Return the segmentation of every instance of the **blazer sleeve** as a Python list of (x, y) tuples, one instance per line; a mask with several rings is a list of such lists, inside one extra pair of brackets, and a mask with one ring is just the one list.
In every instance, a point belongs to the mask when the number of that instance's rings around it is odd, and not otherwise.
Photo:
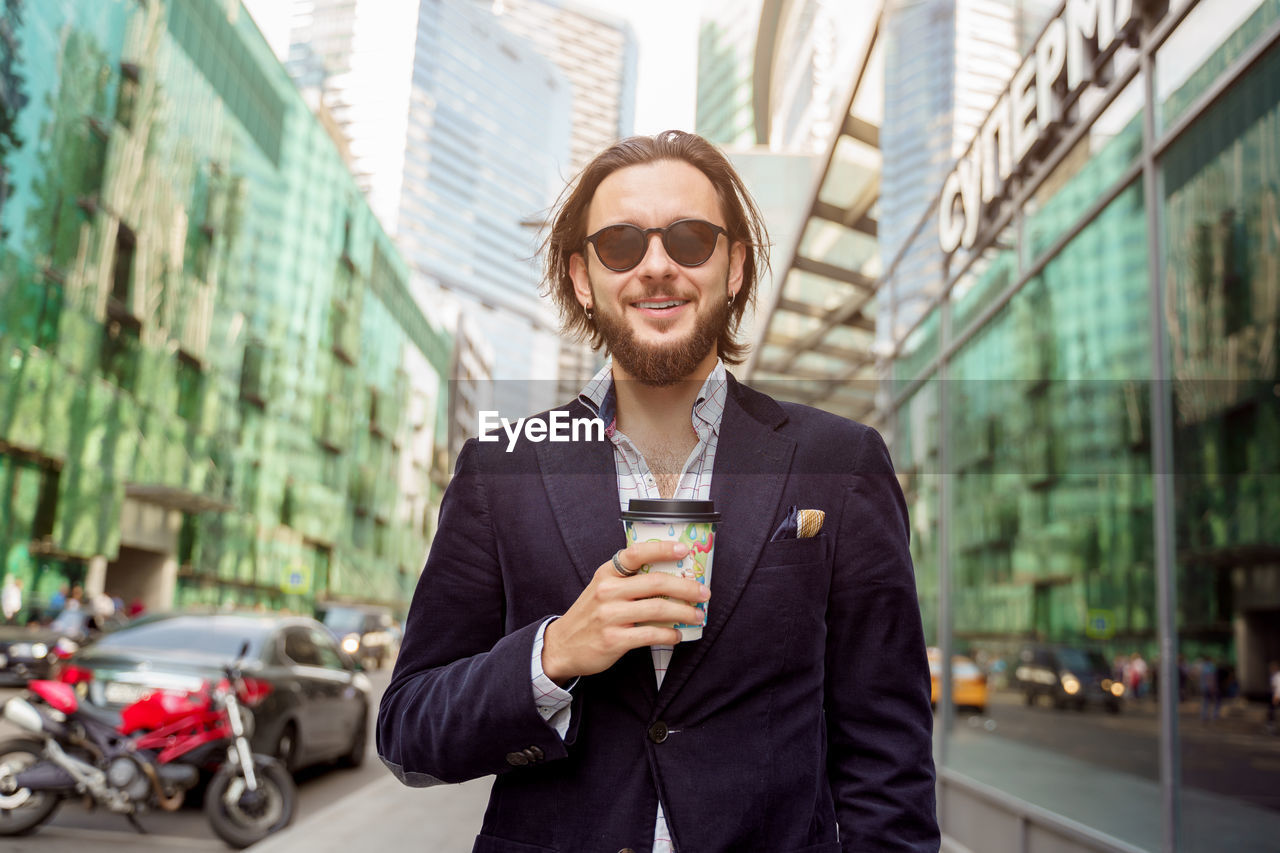
[(490, 774), (511, 772), (567, 755), (565, 743), (538, 713), (530, 686), (530, 664), (534, 639), (542, 619), (506, 634), (503, 579), (476, 439), (470, 439), (459, 455), (454, 476), (443, 497), (437, 532), (407, 615), (402, 645), (390, 683), (380, 702), (376, 738), (380, 758), (404, 784), (418, 786), (458, 782)]
[(884, 441), (874, 429), (864, 427), (851, 482), (845, 489), (829, 600), (825, 696), (829, 777), (844, 851), (937, 851), (941, 842), (936, 817), (929, 671), (908, 540), (907, 510)]

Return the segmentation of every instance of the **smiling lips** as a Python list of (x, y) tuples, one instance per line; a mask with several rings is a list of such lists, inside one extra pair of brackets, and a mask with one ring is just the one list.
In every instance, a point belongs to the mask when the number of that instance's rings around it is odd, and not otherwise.
[(645, 300), (632, 303), (632, 307), (648, 315), (662, 317), (676, 313), (684, 305), (688, 304), (688, 300), (670, 299), (663, 300)]

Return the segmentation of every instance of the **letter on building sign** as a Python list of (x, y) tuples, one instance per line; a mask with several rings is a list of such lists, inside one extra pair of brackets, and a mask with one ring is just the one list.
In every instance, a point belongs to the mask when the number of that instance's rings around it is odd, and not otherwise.
[(1041, 133), (1058, 123), (1062, 117), (1060, 94), (1062, 90), (1060, 82), (1065, 65), (1066, 47), (1066, 27), (1061, 18), (1055, 18), (1048, 26), (1035, 48), (1036, 80), (1036, 108), (1038, 125)]
[(973, 150), (958, 163), (957, 171), (959, 175), (960, 192), (965, 215), (965, 226), (961, 239), (962, 245), (966, 248), (970, 248), (974, 245), (981, 220), (981, 161), (980, 152)]
[(1035, 84), (1036, 65), (1033, 59), (1027, 59), (1015, 73), (1010, 88), (1013, 152), (1016, 162), (1021, 166), (1038, 138), (1038, 119), (1035, 114), (1037, 106)]
[(1009, 109), (1008, 99), (1003, 95), (997, 102), (992, 112), (980, 130), (979, 144), (982, 164), (982, 198), (985, 204), (991, 201), (1003, 190), (1003, 183), (1012, 175), (1012, 148), (1010, 140)]
[[(944, 253), (951, 253), (962, 244), (967, 248), (973, 247), (981, 220), (982, 204), (981, 200), (982, 188), (981, 150), (974, 148), (958, 162), (956, 170), (950, 174), (946, 180), (939, 204), (939, 242)], [(958, 218), (955, 209), (958, 200), (960, 210)]]
[[(939, 244), (944, 254), (950, 254), (958, 248), (965, 225), (965, 216), (958, 172), (954, 171), (946, 178), (939, 203)], [(957, 217), (956, 206), (958, 202), (961, 208)]]
[(1080, 85), (1093, 79), (1095, 61), (1098, 54), (1107, 50), (1120, 32), (1127, 27), (1133, 15), (1133, 0), (1067, 0), (1065, 11), (1067, 35), (1067, 54), (1066, 59), (1069, 91), (1075, 91)]

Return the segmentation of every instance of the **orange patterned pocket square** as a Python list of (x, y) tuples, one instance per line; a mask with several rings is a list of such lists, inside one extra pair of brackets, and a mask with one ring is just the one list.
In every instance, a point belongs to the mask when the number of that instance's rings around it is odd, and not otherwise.
[(822, 510), (814, 509), (800, 509), (797, 528), (797, 538), (811, 538), (815, 536), (821, 531), (825, 518), (825, 514)]
[(770, 541), (776, 541), (799, 538), (811, 538), (817, 536), (821, 531), (825, 518), (825, 512), (817, 509), (803, 509), (793, 506), (788, 511), (784, 520), (774, 533)]

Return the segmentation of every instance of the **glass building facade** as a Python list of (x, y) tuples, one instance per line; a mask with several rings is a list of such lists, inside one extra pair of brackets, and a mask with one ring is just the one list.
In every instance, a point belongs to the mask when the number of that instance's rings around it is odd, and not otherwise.
[[(1177, 1), (1140, 5), (1126, 36), (1089, 57), (1098, 75), (1065, 101), (1060, 123), (1031, 144), (1029, 157), (992, 196), (971, 236), (945, 255), (943, 278), (926, 311), (894, 340), (890, 402), (881, 412), (912, 512), (912, 544), (927, 636), (943, 653), (971, 656), (986, 671), (989, 699), (984, 714), (962, 716), (946, 701), (956, 684), (943, 676), (936, 734), (943, 830), (973, 850), (1273, 850), (1280, 835), (1280, 799), (1275, 795), (1280, 743), (1264, 726), (1270, 663), (1280, 657), (1280, 268), (1280, 7), (1274, 0)], [(1083, 702), (1087, 664), (1063, 665), (1044, 679), (1040, 660), (1050, 653), (1096, 664), (1119, 713)], [(943, 191), (927, 216), (956, 215), (960, 200)], [(1100, 17), (1131, 5), (1104, 1), (1088, 7)], [(916, 241), (938, 241), (939, 228), (919, 228)], [(1061, 16), (1077, 15), (1086, 4), (1067, 3)]]
[(424, 317), (409, 294), (407, 267), (375, 220), (337, 150), (239, 4), (204, 0), (6, 0), (0, 7), (0, 545), (6, 572), (25, 578), (29, 616), (39, 616), (60, 585), (77, 583), (158, 609), (193, 604), (310, 608), (329, 599), (404, 603), (412, 589), (435, 520), (432, 465), (440, 466), (451, 340)]

